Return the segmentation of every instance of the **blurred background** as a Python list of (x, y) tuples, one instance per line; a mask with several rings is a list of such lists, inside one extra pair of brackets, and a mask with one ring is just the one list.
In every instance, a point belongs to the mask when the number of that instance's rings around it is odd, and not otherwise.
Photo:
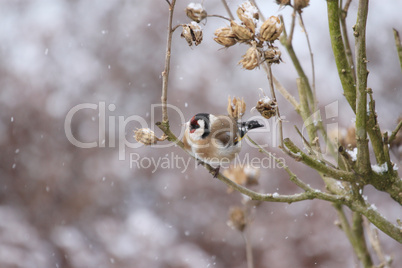
[[(118, 121), (134, 116), (153, 129), (153, 122), (161, 119), (160, 109), (152, 109), (151, 104), (159, 104), (164, 61), (168, 7), (164, 0), (143, 1), (135, 0), (98, 1), (70, 0), (6, 0), (1, 3), (0, 16), (0, 267), (18, 267), (246, 267), (245, 245), (241, 233), (228, 226), (230, 207), (243, 205), (240, 193), (227, 193), (227, 187), (192, 160), (188, 169), (171, 166), (157, 169), (151, 162), (148, 168), (130, 163), (130, 155), (150, 159), (181, 157), (187, 160), (187, 155), (176, 147), (159, 148), (136, 146), (132, 131), (143, 126), (139, 120)], [(247, 229), (256, 267), (358, 267), (357, 260), (345, 235), (334, 223), (338, 218), (330, 203), (316, 200), (292, 204), (264, 203), (253, 209)], [(204, 40), (199, 46), (190, 48), (180, 36), (180, 29), (174, 32), (168, 102), (180, 109), (187, 121), (197, 112), (225, 113), (228, 95), (244, 97), (250, 111), (261, 95), (260, 88), (269, 93), (267, 78), (262, 70), (244, 71), (237, 63), (248, 47), (239, 44), (226, 50), (212, 40), (215, 29), (227, 25), (226, 20), (209, 17), (203, 27)], [(368, 20), (367, 45), (369, 64), (369, 86), (373, 89), (381, 130), (393, 130), (402, 111), (402, 77), (394, 43), (392, 27), (402, 32), (402, 1), (371, 1)], [(315, 60), (317, 93), (321, 108), (338, 101), (339, 116), (323, 123), (336, 123), (343, 129), (353, 124), (353, 114), (343, 97), (332, 54), (327, 25), (325, 1), (313, 1), (302, 14), (310, 37)], [(325, 190), (318, 175), (301, 164), (286, 158), (276, 146), (273, 128), (274, 122), (265, 120), (265, 133), (249, 133), (253, 138), (285, 161), (298, 176), (318, 189)], [(300, 190), (289, 181), (286, 172), (273, 165), (261, 170), (260, 184), (252, 189), (266, 193), (292, 194)], [(366, 186), (365, 194), (388, 219), (394, 221), (402, 216), (401, 208), (385, 194)], [(291, 61), (279, 44), (284, 62), (273, 67), (274, 75), (292, 94), (296, 94), (296, 73)], [(301, 145), (293, 126), (301, 128), (302, 124), (287, 101), (278, 95), (281, 114), (286, 117), (284, 133)], [(67, 139), (64, 126), (67, 113), (78, 104), (93, 104), (95, 109), (82, 109), (72, 116), (71, 129), (74, 137), (81, 142), (98, 142), (95, 148), (78, 148)], [(310, 59), (304, 34), (297, 24), (294, 39), (295, 50), (307, 73), (311, 77)], [(380, 232), (380, 237), (385, 253), (394, 259), (393, 268), (402, 266), (401, 245)], [(283, 13), (287, 28), (290, 24), (290, 7), (280, 10), (273, 0), (257, 2), (266, 17)], [(190, 1), (177, 1), (174, 24), (189, 23), (184, 11)], [(227, 15), (221, 2), (205, 0), (204, 6), (209, 14)], [(169, 110), (173, 132), (179, 133), (183, 126), (178, 113)], [(356, 19), (357, 1), (352, 1), (347, 24), (350, 30)], [(245, 143), (241, 154), (261, 157), (255, 149)], [(119, 156), (119, 135), (131, 145)], [(242, 1), (228, 1), (233, 13)], [(104, 137), (99, 138), (99, 124), (106, 126)], [(395, 149), (393, 158), (400, 168), (399, 152)], [(258, 115), (247, 112), (245, 118)], [(106, 108), (102, 116), (102, 102)]]

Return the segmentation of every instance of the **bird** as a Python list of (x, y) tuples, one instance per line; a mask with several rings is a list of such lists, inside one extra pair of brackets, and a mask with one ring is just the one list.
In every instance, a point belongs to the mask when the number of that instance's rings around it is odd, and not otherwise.
[(211, 165), (215, 169), (211, 172), (215, 178), (219, 173), (220, 166), (224, 164), (229, 164), (241, 150), (241, 140), (249, 130), (264, 126), (255, 120), (243, 122), (237, 122), (233, 117), (226, 115), (215, 115), (207, 113), (198, 113), (191, 118), (185, 125), (185, 130), (183, 138), (184, 149), (198, 160)]

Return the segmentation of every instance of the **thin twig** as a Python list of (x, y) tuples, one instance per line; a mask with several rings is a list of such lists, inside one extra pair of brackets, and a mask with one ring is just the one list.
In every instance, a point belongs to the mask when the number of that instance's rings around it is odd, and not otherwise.
[(401, 40), (399, 34), (399, 32), (395, 29), (393, 29), (395, 42), (396, 48), (397, 48), (398, 56), (400, 62), (401, 68), (402, 70), (402, 45)]
[(356, 81), (356, 74), (354, 66), (354, 62), (352, 54), (352, 52), (348, 35), (347, 27), (346, 22), (347, 13), (352, 0), (348, 0), (345, 5), (343, 9), (342, 8), (342, 0), (340, 3), (340, 7), (339, 11), (341, 12), (340, 17), (341, 26), (344, 42), (346, 55), (350, 66), (354, 81)]
[(247, 228), (241, 232), (243, 238), (245, 242), (246, 250), (247, 267), (250, 268), (254, 268), (253, 257), (252, 246), (249, 240), (249, 236), (247, 230), (249, 228)]
[(275, 87), (281, 94), (294, 108), (297, 113), (300, 114), (300, 105), (292, 94), (289, 93), (283, 86), (275, 77), (276, 76), (272, 76)]
[(222, 0), (222, 4), (223, 4), (231, 20), (234, 20), (234, 17), (226, 1), (227, 0)]
[[(274, 88), (273, 77), (272, 73), (271, 64), (267, 63), (268, 64), (264, 65), (264, 69), (267, 68), (267, 74), (269, 82), (271, 94), (272, 99), (276, 102), (278, 102), (277, 101)], [(276, 115), (278, 120), (279, 130), (280, 147), (283, 148), (284, 148), (283, 139), (283, 130), (282, 119), (280, 115), (279, 106), (280, 105), (277, 105), (276, 110), (277, 114)]]
[(167, 39), (166, 49), (165, 62), (165, 67), (163, 72), (162, 73), (162, 93), (161, 97), (162, 107), (162, 118), (163, 122), (168, 122), (167, 104), (168, 82), (170, 67), (171, 47), (173, 31), (172, 26), (173, 16), (176, 0), (172, 0), (171, 4), (168, 0), (166, 0), (169, 5), (169, 15), (168, 20)]
[(292, 16), (292, 20), (290, 32), (286, 42), (287, 42), (287, 46), (291, 46), (292, 45), (293, 33), (294, 35), (295, 22), (297, 14), (296, 10), (296, 6), (295, 5), (293, 11)]
[(391, 135), (390, 135), (387, 143), (390, 144), (395, 140), (396, 136), (401, 128), (402, 128), (402, 119), (398, 124), (394, 131), (392, 131)]
[(207, 15), (207, 17), (216, 17), (220, 18), (230, 21), (232, 20), (228, 18), (220, 15)]
[(290, 139), (287, 138), (283, 141), (286, 146), (294, 155), (298, 157), (298, 160), (302, 161), (304, 163), (317, 171), (322, 173), (337, 180), (343, 181), (347, 181), (351, 182), (352, 181), (356, 182), (357, 178), (356, 177), (353, 173), (342, 170), (335, 169), (327, 166), (320, 161), (315, 158), (311, 157), (306, 154), (293, 143)]
[(364, 235), (363, 224), (363, 218), (361, 214), (357, 212), (354, 212), (352, 218), (352, 227), (353, 233), (355, 237), (356, 245), (355, 243), (356, 248), (355, 249), (358, 257), (361, 262), (365, 268), (372, 268), (373, 264), (371, 257), (366, 245), (366, 240)]
[(386, 154), (384, 150), (384, 145), (385, 139), (383, 139), (382, 133), (379, 125), (377, 120), (377, 116), (375, 106), (375, 101), (373, 97), (373, 90), (368, 87), (367, 92), (369, 96), (369, 102), (368, 109), (369, 107), (369, 112), (367, 116), (367, 129), (370, 139), (372, 147), (375, 153), (376, 160), (379, 165), (381, 165), (386, 162), (390, 163), (390, 158), (387, 162)]
[(258, 148), (260, 152), (266, 155), (271, 158), (276, 162), (281, 165), (281, 169), (282, 168), (287, 172), (289, 176), (291, 181), (297, 185), (297, 186), (306, 191), (316, 191), (316, 190), (312, 188), (297, 177), (295, 173), (293, 173), (290, 169), (283, 161), (276, 157), (271, 153), (266, 150), (259, 145), (247, 135), (248, 140)]
[[(286, 29), (284, 27), (283, 31), (281, 39), (280, 37), (280, 42), (284, 45), (288, 53), (297, 72), (300, 78), (303, 78), (306, 82), (306, 88), (307, 92), (306, 93), (308, 97), (310, 103), (314, 103), (314, 99), (312, 90), (310, 86), (309, 80), (307, 76), (304, 71), (291, 43), (288, 42), (289, 38), (287, 35)], [(282, 15), (279, 15), (282, 24), (284, 24), (284, 20)]]
[(347, 14), (349, 8), (352, 1), (353, 0), (348, 0), (345, 5), (343, 9), (343, 12)]
[(314, 112), (317, 108), (318, 107), (318, 103), (316, 95), (316, 91), (315, 80), (316, 80), (315, 75), (314, 56), (312, 50), (312, 49), (309, 38), (308, 33), (303, 20), (301, 12), (299, 15), (300, 19), (300, 23), (303, 30), (305, 34), (307, 42), (310, 55), (311, 66), (312, 70), (312, 85), (313, 99), (313, 103), (311, 104), (312, 108), (311, 110)]
[(389, 268), (392, 261), (392, 259), (388, 259), (385, 255), (382, 249), (381, 243), (379, 239), (378, 232), (378, 230), (370, 227), (370, 223), (365, 217), (364, 220), (364, 226), (369, 240), (371, 245), (374, 250), (380, 261), (382, 266), (379, 267), (385, 268)]

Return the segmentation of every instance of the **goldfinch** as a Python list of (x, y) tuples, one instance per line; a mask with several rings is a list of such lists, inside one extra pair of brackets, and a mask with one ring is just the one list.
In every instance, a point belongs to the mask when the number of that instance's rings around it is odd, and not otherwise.
[(231, 117), (226, 115), (221, 115), (217, 116), (206, 113), (198, 113), (187, 122), (183, 139), (184, 147), (188, 152), (196, 158), (215, 167), (214, 176), (215, 178), (219, 173), (219, 169), (222, 164), (231, 162), (240, 151), (241, 147), (241, 140), (249, 130), (256, 128), (263, 127), (258, 121), (253, 120), (239, 123)]

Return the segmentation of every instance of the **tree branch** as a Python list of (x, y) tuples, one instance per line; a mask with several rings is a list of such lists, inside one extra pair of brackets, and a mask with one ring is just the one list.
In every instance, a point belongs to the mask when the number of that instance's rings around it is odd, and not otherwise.
[(170, 69), (171, 45), (173, 32), (172, 25), (173, 16), (176, 0), (172, 0), (171, 4), (168, 0), (166, 0), (169, 5), (169, 16), (168, 18), (167, 37), (166, 51), (165, 58), (165, 67), (163, 72), (162, 73), (162, 93), (161, 97), (162, 107), (162, 118), (163, 122), (168, 122), (167, 104), (168, 82), (169, 75)]
[(359, 173), (365, 175), (369, 174), (371, 170), (370, 163), (368, 146), (367, 131), (367, 80), (368, 74), (367, 67), (366, 44), (366, 25), (368, 10), (368, 0), (360, 0), (359, 2), (357, 18), (357, 22), (354, 28), (355, 42), (356, 66), (357, 64), (356, 73), (357, 82), (356, 85), (356, 120), (355, 124), (356, 130), (357, 150), (357, 167)]
[[(306, 87), (307, 91), (306, 93), (308, 97), (309, 103), (313, 106), (314, 102), (313, 92), (310, 86), (309, 80), (306, 74), (305, 73), (303, 68), (293, 48), (292, 43), (289, 43), (288, 41), (290, 37), (288, 38), (285, 27), (284, 27), (282, 35), (280, 39), (281, 44), (284, 45), (288, 53), (297, 72), (300, 78), (304, 79), (306, 83)], [(280, 14), (280, 18), (282, 22), (283, 24), (284, 22), (283, 18)]]
[[(355, 252), (359, 259), (364, 265), (364, 268), (368, 266), (364, 264), (365, 257), (367, 253), (368, 254), (367, 249), (364, 245), (364, 248), (367, 250), (362, 250), (359, 240), (361, 237), (356, 236), (356, 227), (357, 221), (354, 221), (358, 218), (354, 218), (353, 224), (353, 228), (352, 229), (343, 209), (344, 208), (340, 205), (335, 205), (335, 209), (337, 210), (339, 221), (340, 219), (340, 226), (345, 233), (349, 240)], [(370, 258), (370, 255), (367, 257)], [(370, 266), (368, 267), (370, 268), (372, 267)]]
[(349, 7), (352, 0), (348, 0), (345, 5), (343, 9), (342, 8), (342, 0), (340, 3), (340, 10), (341, 14), (340, 17), (342, 32), (344, 40), (345, 50), (346, 54), (354, 81), (356, 81), (356, 74), (354, 68), (354, 62), (351, 49), (350, 42), (348, 36), (347, 26), (346, 23), (346, 19)]
[(327, 0), (328, 19), (330, 36), (331, 40), (332, 48), (339, 75), (345, 96), (347, 100), (353, 111), (356, 111), (356, 89), (355, 84), (352, 73), (346, 54), (343, 40), (340, 25), (338, 0)]
[(352, 228), (354, 235), (356, 243), (356, 247), (355, 249), (358, 257), (362, 263), (364, 268), (372, 268), (373, 264), (371, 257), (366, 245), (366, 240), (364, 234), (363, 223), (363, 219), (361, 214), (356, 212), (354, 212), (352, 218)]
[(290, 151), (292, 153), (296, 160), (301, 161), (312, 168), (324, 174), (325, 175), (341, 181), (356, 181), (356, 177), (355, 174), (341, 170), (334, 169), (327, 166), (321, 162), (307, 155), (298, 148), (290, 139), (286, 138), (284, 141), (285, 145)]
[(390, 222), (383, 216), (378, 212), (376, 206), (366, 203), (362, 202), (358, 202), (350, 202), (347, 206), (354, 211), (358, 212), (364, 215), (367, 219), (381, 230), (386, 234), (400, 243), (402, 243), (402, 228), (395, 225)]

